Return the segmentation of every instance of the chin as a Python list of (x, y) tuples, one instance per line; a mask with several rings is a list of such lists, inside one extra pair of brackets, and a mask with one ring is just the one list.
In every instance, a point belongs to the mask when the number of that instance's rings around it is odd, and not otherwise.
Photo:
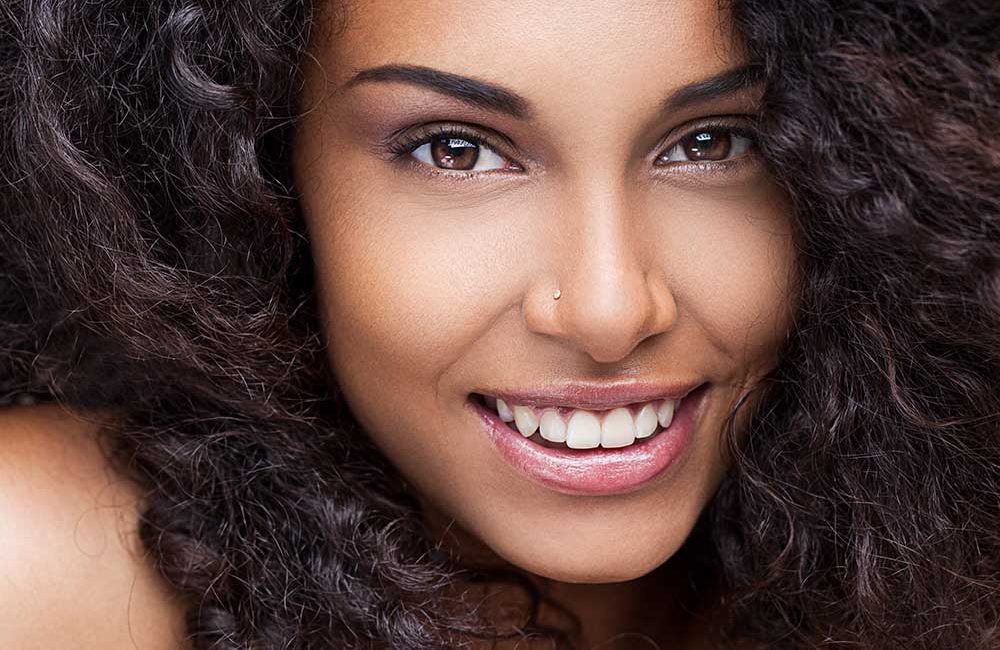
[(537, 561), (526, 564), (517, 564), (523, 569), (541, 577), (561, 582), (579, 584), (601, 584), (626, 582), (643, 577), (662, 565), (665, 560), (651, 562), (638, 559), (634, 561), (624, 558), (614, 562), (606, 562), (598, 559), (579, 563), (556, 560), (551, 562)]
[[(533, 545), (529, 542), (526, 549), (520, 545), (515, 549), (494, 548), (495, 552), (512, 564), (532, 574), (555, 581), (580, 584), (598, 584), (626, 582), (640, 578), (654, 571), (672, 557), (680, 547), (683, 540), (666, 545), (663, 539), (652, 541), (646, 546), (633, 540), (627, 549), (621, 548), (622, 536), (588, 545), (579, 545), (579, 540), (567, 534), (562, 540), (562, 547), (549, 549), (542, 545)], [(568, 552), (568, 547), (577, 543), (575, 552)]]

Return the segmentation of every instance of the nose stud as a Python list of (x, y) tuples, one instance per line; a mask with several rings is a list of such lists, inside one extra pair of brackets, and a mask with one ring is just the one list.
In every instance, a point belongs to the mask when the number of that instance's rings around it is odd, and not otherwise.
[(559, 299), (561, 295), (561, 291), (560, 289), (556, 289), (553, 294), (553, 298), (554, 300), (558, 300)]

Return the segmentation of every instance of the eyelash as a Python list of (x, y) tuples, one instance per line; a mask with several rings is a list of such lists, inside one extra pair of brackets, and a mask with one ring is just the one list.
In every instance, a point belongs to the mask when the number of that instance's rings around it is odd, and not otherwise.
[[(510, 172), (518, 173), (524, 170), (523, 166), (513, 160), (504, 152), (511, 145), (499, 142), (487, 134), (460, 124), (440, 124), (402, 137), (385, 145), (393, 159), (400, 159), (412, 154), (420, 147), (442, 137), (461, 139), (479, 147), (489, 148), (517, 168), (512, 169), (477, 171), (447, 170), (431, 166), (414, 158), (411, 163), (420, 167), (423, 173), (460, 180), (491, 174)], [(675, 165), (696, 168), (695, 173), (728, 173), (756, 151), (758, 134), (756, 130), (750, 127), (735, 125), (729, 122), (716, 120), (702, 123), (684, 131), (656, 156), (655, 161), (659, 161), (689, 136), (704, 131), (721, 131), (727, 135), (745, 138), (750, 141), (749, 153), (740, 154), (731, 159), (716, 161), (675, 161), (664, 164), (653, 163), (658, 168), (669, 168)]]
[[(511, 158), (503, 152), (508, 146), (498, 142), (489, 136), (468, 127), (456, 124), (442, 124), (413, 134), (407, 135), (388, 145), (388, 149), (393, 153), (395, 158), (401, 158), (413, 153), (416, 149), (439, 138), (446, 137), (461, 139), (477, 146), (489, 148), (505, 158)], [(454, 171), (450, 172), (442, 169), (432, 168), (434, 174), (464, 177), (473, 176), (491, 172)], [(518, 168), (517, 172), (523, 169), (521, 165), (514, 163)]]

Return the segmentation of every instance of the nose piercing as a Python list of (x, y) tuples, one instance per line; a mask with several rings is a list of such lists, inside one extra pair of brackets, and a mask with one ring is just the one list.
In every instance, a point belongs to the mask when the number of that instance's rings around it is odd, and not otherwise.
[(560, 298), (561, 294), (561, 290), (557, 288), (554, 292), (553, 294), (553, 298), (554, 300), (558, 300)]

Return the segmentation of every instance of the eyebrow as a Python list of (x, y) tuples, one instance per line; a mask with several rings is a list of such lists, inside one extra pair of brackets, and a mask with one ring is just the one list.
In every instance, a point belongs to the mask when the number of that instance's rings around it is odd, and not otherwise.
[[(363, 82), (401, 82), (426, 88), (443, 95), (449, 96), (472, 106), (508, 115), (518, 120), (530, 120), (534, 112), (530, 101), (512, 90), (491, 82), (424, 66), (400, 64), (387, 64), (361, 70), (344, 83), (344, 89)], [(690, 83), (677, 89), (661, 102), (661, 112), (674, 111), (711, 100), (731, 95), (754, 86), (763, 79), (762, 69), (758, 66), (751, 64), (727, 70), (708, 78)]]
[(699, 103), (728, 96), (751, 88), (764, 80), (763, 67), (753, 64), (749, 64), (744, 66), (724, 71), (711, 77), (685, 85), (675, 91), (661, 103), (661, 111), (678, 110)]

